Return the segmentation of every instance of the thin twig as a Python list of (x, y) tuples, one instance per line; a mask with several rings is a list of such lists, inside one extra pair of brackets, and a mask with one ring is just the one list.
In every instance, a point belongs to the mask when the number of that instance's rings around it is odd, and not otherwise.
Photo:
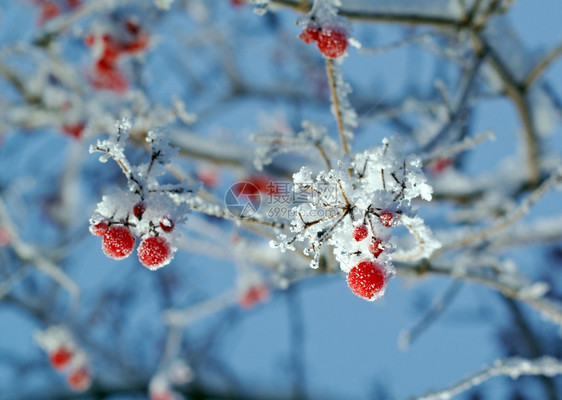
[(518, 357), (496, 360), (492, 366), (486, 367), (480, 371), (443, 390), (430, 393), (428, 395), (417, 398), (416, 400), (438, 400), (449, 399), (476, 386), (477, 386), (491, 378), (498, 376), (507, 376), (516, 379), (521, 376), (532, 375), (553, 377), (562, 374), (562, 362), (552, 357), (545, 356), (534, 360), (523, 359)]
[(345, 136), (345, 131), (342, 114), (339, 102), (335, 80), (334, 71), (333, 60), (329, 58), (326, 58), (326, 70), (328, 78), (335, 117), (337, 122), (338, 130), (342, 148), (344, 154), (349, 154), (349, 150), (346, 137)]
[(562, 179), (562, 176), (558, 173), (556, 173), (544, 182), (532, 193), (527, 197), (517, 209), (491, 226), (457, 240), (444, 245), (443, 247), (435, 252), (432, 257), (434, 259), (438, 257), (448, 250), (459, 248), (474, 244), (483, 240), (513, 224), (527, 213), (530, 208), (553, 186)]
[(562, 56), (562, 44), (560, 44), (550, 52), (540, 61), (534, 67), (527, 76), (524, 81), (524, 87), (528, 88), (539, 79), (548, 67), (560, 57)]

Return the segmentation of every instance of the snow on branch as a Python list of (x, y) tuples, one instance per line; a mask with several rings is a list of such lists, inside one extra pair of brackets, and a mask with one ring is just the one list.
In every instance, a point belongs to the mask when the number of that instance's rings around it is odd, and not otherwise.
[(530, 360), (517, 357), (496, 360), (492, 366), (483, 368), (480, 372), (476, 373), (444, 390), (433, 392), (421, 397), (416, 398), (415, 400), (448, 400), (457, 395), (483, 383), (489, 379), (499, 376), (506, 376), (513, 379), (517, 379), (522, 376), (540, 376), (553, 377), (562, 374), (562, 362), (552, 357), (546, 356), (534, 360)]
[(127, 178), (129, 190), (115, 189), (114, 193), (103, 196), (102, 201), (98, 203), (96, 211), (90, 220), (92, 233), (102, 237), (102, 249), (107, 256), (118, 260), (128, 257), (134, 249), (137, 237), (141, 239), (138, 251), (139, 261), (149, 269), (155, 270), (171, 262), (180, 236), (175, 226), (186, 222), (189, 209), (187, 205), (196, 190), (181, 182), (174, 184), (161, 184), (158, 178), (166, 173), (166, 165), (170, 164), (178, 151), (169, 145), (167, 138), (162, 131), (152, 130), (148, 132), (145, 139), (149, 148), (150, 158), (146, 163), (132, 166), (125, 153), (125, 149), (131, 124), (127, 119), (116, 122), (116, 131), (104, 140), (98, 140), (97, 144), (90, 147), (90, 152), (101, 152), (100, 161), (105, 162), (111, 158), (118, 164)]

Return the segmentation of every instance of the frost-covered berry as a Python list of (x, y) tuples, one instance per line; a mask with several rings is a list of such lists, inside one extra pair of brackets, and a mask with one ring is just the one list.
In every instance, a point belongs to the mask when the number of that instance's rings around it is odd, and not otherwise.
[(63, 347), (59, 347), (61, 348), (56, 349), (49, 353), (49, 360), (51, 364), (55, 370), (61, 370), (68, 366), (74, 354), (73, 352)]
[(146, 206), (141, 200), (140, 202), (136, 203), (133, 208), (133, 213), (136, 218), (140, 220), (146, 210)]
[(102, 241), (102, 250), (107, 256), (116, 260), (120, 260), (125, 258), (131, 254), (134, 248), (135, 243), (135, 239), (129, 229), (123, 226), (111, 226), (104, 235)]
[(266, 284), (257, 284), (252, 286), (247, 289), (240, 295), (239, 299), (239, 303), (242, 308), (250, 309), (255, 305), (262, 302), (266, 301), (269, 297), (269, 290)]
[(386, 227), (392, 227), (394, 224), (394, 215), (392, 212), (388, 211), (381, 211), (379, 215), (379, 219), (382, 225)]
[(376, 259), (384, 250), (383, 242), (379, 239), (374, 238), (369, 244), (369, 250), (373, 255)]
[(368, 229), (365, 225), (361, 225), (356, 227), (355, 227), (352, 232), (352, 237), (353, 235), (354, 240), (358, 242), (364, 240), (368, 235)]
[(169, 244), (163, 237), (149, 237), (141, 242), (138, 248), (138, 258), (143, 265), (152, 270), (155, 270), (168, 264), (171, 260), (173, 255)]
[(347, 49), (347, 36), (346, 32), (342, 29), (338, 27), (331, 28), (327, 27), (328, 28), (323, 28), (319, 31), (317, 41), (317, 46), (320, 51), (325, 57), (330, 58), (337, 58), (343, 56)]
[(300, 39), (305, 43), (309, 44), (314, 42), (318, 40), (319, 32), (319, 30), (317, 26), (313, 25), (308, 25), (302, 32), (299, 36)]
[(70, 388), (76, 391), (82, 391), (87, 390), (91, 383), (91, 378), (90, 373), (86, 367), (82, 366), (70, 372), (67, 378), (67, 382)]
[(450, 158), (440, 158), (434, 162), (431, 166), (431, 170), (434, 175), (439, 175), (452, 165), (453, 165), (453, 160)]
[(85, 127), (85, 123), (83, 122), (77, 122), (79, 123), (71, 124), (66, 124), (62, 126), (62, 131), (66, 134), (73, 137), (79, 139)]
[(51, 1), (47, 1), (42, 4), (42, 8), (38, 23), (39, 23), (40, 27), (48, 21), (56, 17), (61, 14), (61, 9), (56, 3)]
[(102, 221), (94, 225), (90, 225), (90, 232), (94, 235), (98, 236), (102, 236), (106, 234), (108, 230), (108, 226), (107, 223)]
[(347, 277), (348, 284), (352, 292), (359, 297), (369, 300), (373, 300), (377, 298), (379, 294), (383, 289), (385, 284), (385, 274), (383, 268), (374, 262), (370, 261), (363, 261), (351, 269)]
[(159, 223), (160, 226), (163, 231), (167, 233), (171, 232), (174, 229), (175, 225), (172, 219), (171, 219), (166, 216), (162, 217)]

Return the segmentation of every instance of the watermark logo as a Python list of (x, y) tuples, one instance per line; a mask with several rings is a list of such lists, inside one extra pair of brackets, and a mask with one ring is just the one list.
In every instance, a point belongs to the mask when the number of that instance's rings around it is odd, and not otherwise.
[(301, 204), (308, 203), (314, 206), (307, 213), (310, 217), (321, 218), (331, 217), (338, 213), (338, 208), (325, 206), (344, 201), (338, 197), (339, 192), (336, 185), (315, 183), (303, 184), (295, 188), (291, 182), (271, 181), (256, 178), (253, 182), (243, 181), (237, 182), (230, 186), (225, 195), (225, 206), (232, 215), (239, 218), (248, 218), (261, 210), (267, 217), (291, 219), (296, 217), (296, 207)]
[(240, 218), (246, 218), (251, 216), (257, 212), (261, 205), (261, 196), (260, 191), (257, 186), (250, 182), (244, 181), (237, 182), (230, 186), (225, 195), (225, 204), (228, 211), (233, 215)]

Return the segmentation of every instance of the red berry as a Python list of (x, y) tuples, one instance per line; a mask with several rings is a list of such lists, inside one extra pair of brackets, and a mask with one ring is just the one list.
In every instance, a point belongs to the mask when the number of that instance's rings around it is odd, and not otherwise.
[(51, 19), (55, 18), (56, 17), (61, 13), (61, 9), (60, 8), (56, 3), (50, 1), (45, 3), (44, 3), (42, 11), (39, 20), (39, 25), (42, 25)]
[(379, 239), (372, 239), (372, 240), (369, 244), (369, 250), (373, 255), (376, 259), (384, 250), (384, 247), (381, 240)]
[(385, 284), (385, 277), (384, 270), (377, 263), (370, 261), (363, 261), (351, 269), (347, 277), (347, 281), (350, 288), (353, 293), (358, 296), (368, 300), (374, 300), (383, 289)]
[(128, 88), (128, 84), (127, 80), (125, 76), (120, 70), (113, 66), (109, 69), (104, 70), (102, 69), (107, 67), (101, 68), (98, 62), (97, 69), (97, 74), (89, 76), (90, 83), (94, 88), (101, 89), (110, 90), (119, 93), (125, 92)]
[(171, 232), (174, 229), (175, 225), (173, 221), (174, 220), (172, 220), (166, 216), (165, 216), (163, 217), (162, 217), (159, 223), (160, 226), (163, 231), (167, 233)]
[(139, 52), (145, 49), (149, 43), (149, 35), (143, 32), (138, 35), (137, 35), (136, 39), (122, 46), (122, 51), (132, 53)]
[(220, 177), (216, 170), (212, 169), (201, 169), (196, 172), (197, 178), (203, 182), (203, 184), (209, 187), (215, 187), (219, 182)]
[(90, 232), (94, 235), (98, 236), (102, 236), (106, 234), (108, 227), (107, 223), (102, 221), (94, 225), (90, 225)]
[(49, 360), (54, 369), (61, 370), (65, 368), (69, 363), (73, 356), (72, 352), (63, 347), (57, 349), (49, 354)]
[(168, 264), (172, 258), (172, 251), (167, 241), (161, 237), (149, 237), (141, 242), (138, 249), (138, 258), (143, 265), (152, 270), (155, 270)]
[(269, 292), (268, 287), (264, 284), (258, 284), (250, 287), (240, 296), (239, 300), (240, 306), (247, 309), (251, 308), (258, 303), (265, 301), (269, 296)]
[(453, 163), (452, 159), (448, 158), (438, 158), (431, 166), (431, 170), (433, 174), (437, 175), (441, 173), (453, 164)]
[(150, 400), (174, 400), (174, 395), (168, 389), (164, 389), (164, 390), (150, 393)]
[(125, 23), (125, 28), (126, 26), (127, 31), (133, 35), (137, 35), (140, 31), (140, 27), (138, 22), (133, 18), (129, 18)]
[(78, 122), (80, 123), (70, 124), (66, 124), (62, 126), (62, 128), (63, 132), (75, 138), (80, 138), (81, 134), (85, 127), (85, 123), (83, 122)]
[(136, 203), (133, 208), (133, 212), (135, 217), (140, 220), (146, 210), (146, 205), (141, 201), (137, 203)]
[(386, 227), (392, 227), (394, 224), (394, 215), (392, 212), (388, 211), (382, 211), (379, 215), (379, 219), (382, 225)]
[(81, 367), (70, 372), (67, 378), (67, 383), (73, 390), (78, 391), (83, 391), (87, 389), (90, 385), (91, 381), (91, 377), (89, 372), (86, 367)]
[(67, 0), (67, 2), (68, 6), (72, 9), (77, 7), (81, 5), (81, 0)]
[(129, 229), (123, 226), (111, 226), (104, 235), (102, 241), (102, 249), (106, 256), (116, 260), (120, 260), (125, 258), (131, 254), (134, 248), (135, 243), (135, 239)]
[(358, 242), (364, 240), (368, 235), (368, 230), (366, 226), (365, 225), (354, 227), (352, 234), (354, 240)]
[(308, 25), (302, 32), (299, 36), (300, 39), (305, 43), (309, 44), (314, 42), (318, 40), (319, 32), (319, 31), (318, 27), (313, 25)]
[(95, 42), (95, 36), (91, 34), (87, 35), (83, 38), (85, 45), (89, 47), (93, 46)]
[(346, 52), (347, 46), (347, 36), (344, 30), (340, 28), (324, 28), (319, 31), (317, 42), (317, 46), (320, 51), (325, 57), (330, 58), (337, 58), (341, 56)]

